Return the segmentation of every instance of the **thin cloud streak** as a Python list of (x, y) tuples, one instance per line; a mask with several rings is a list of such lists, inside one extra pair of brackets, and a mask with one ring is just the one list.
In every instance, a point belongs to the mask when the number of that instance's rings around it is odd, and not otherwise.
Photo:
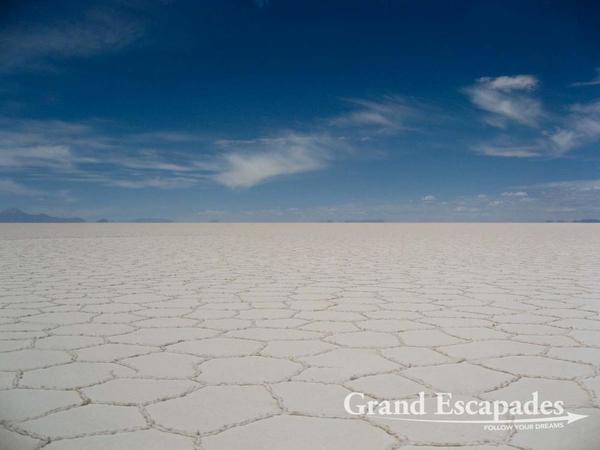
[(488, 144), (481, 144), (471, 147), (476, 152), (486, 156), (512, 158), (525, 158), (538, 157), (542, 156), (539, 148), (535, 146), (502, 144), (486, 143)]
[(420, 110), (405, 98), (398, 96), (386, 96), (378, 100), (361, 99), (355, 98), (345, 100), (353, 109), (330, 120), (330, 124), (339, 127), (362, 127), (380, 133), (393, 134), (413, 129), (410, 123), (420, 116)]
[(570, 85), (574, 87), (578, 87), (593, 86), (600, 85), (600, 67), (599, 67), (597, 68), (596, 69), (596, 75), (592, 80), (581, 82), (575, 82)]
[[(127, 188), (155, 187), (160, 188), (170, 188), (190, 185), (193, 178), (201, 179), (201, 165), (192, 160), (192, 155), (187, 153), (181, 154), (175, 151), (179, 145), (180, 137), (177, 133), (166, 132), (167, 139), (158, 142), (155, 135), (145, 136), (138, 134), (121, 135), (117, 137), (91, 124), (83, 123), (73, 123), (51, 120), (11, 120), (5, 119), (0, 122), (0, 172), (25, 174), (30, 177), (59, 179), (67, 181), (85, 181)], [(186, 141), (192, 136), (186, 135)]]
[(77, 22), (58, 20), (50, 24), (34, 24), (7, 29), (0, 33), (0, 70), (5, 71), (46, 68), (51, 67), (53, 61), (71, 58), (92, 56), (107, 51), (118, 50), (130, 44), (139, 38), (143, 32), (141, 24), (137, 21), (123, 14), (106, 9), (95, 9), (87, 11)]
[(30, 188), (22, 184), (18, 183), (13, 180), (9, 179), (0, 179), (0, 193), (4, 193), (19, 196), (41, 196), (44, 192), (34, 189)]

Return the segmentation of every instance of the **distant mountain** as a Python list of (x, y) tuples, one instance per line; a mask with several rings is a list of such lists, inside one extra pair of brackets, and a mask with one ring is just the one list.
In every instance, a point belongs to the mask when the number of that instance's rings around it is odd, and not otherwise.
[(547, 220), (546, 223), (600, 223), (600, 219), (576, 219), (578, 220), (573, 220), (569, 221), (565, 220)]
[(14, 208), (13, 208), (0, 211), (0, 222), (9, 223), (81, 223), (86, 221), (77, 217), (63, 218), (50, 216), (46, 214), (28, 214), (21, 210)]
[(137, 218), (139, 219), (134, 219), (129, 222), (133, 223), (173, 223), (173, 221), (169, 219), (161, 218)]
[(385, 223), (385, 220), (376, 218), (372, 219), (368, 218), (369, 219), (355, 219), (337, 220), (333, 220), (329, 219), (320, 221), (322, 223)]
[[(4, 222), (5, 223), (82, 223), (87, 222), (83, 219), (78, 217), (56, 217), (45, 214), (30, 214), (16, 208), (10, 208), (0, 212), (0, 223)], [(162, 218), (139, 218), (122, 222), (127, 223), (173, 223), (173, 220)], [(113, 221), (106, 218), (103, 218), (96, 221), (98, 223), (112, 223)]]

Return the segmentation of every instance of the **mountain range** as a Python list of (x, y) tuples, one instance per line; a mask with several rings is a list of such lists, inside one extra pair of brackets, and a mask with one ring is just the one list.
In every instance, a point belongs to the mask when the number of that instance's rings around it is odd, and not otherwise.
[(86, 221), (78, 217), (70, 217), (64, 218), (51, 216), (46, 214), (29, 214), (21, 210), (15, 208), (12, 208), (0, 211), (0, 222), (19, 223), (82, 223)]
[[(0, 211), (0, 223), (84, 223), (87, 221), (79, 217), (58, 217), (45, 214), (30, 214), (16, 208), (10, 208)], [(127, 220), (115, 221), (104, 218), (96, 221), (96, 223), (173, 223), (173, 220), (162, 218), (140, 218)], [(345, 220), (341, 221), (327, 220), (323, 222), (327, 223), (343, 222), (348, 223), (384, 223), (383, 219), (370, 219), (366, 220)], [(600, 223), (600, 219), (587, 219), (582, 219), (567, 221), (555, 221), (547, 220), (546, 223)]]
[[(78, 217), (58, 217), (45, 214), (30, 214), (16, 208), (11, 208), (1, 211), (0, 212), (0, 223), (82, 223), (87, 222), (83, 219)], [(123, 222), (142, 223), (169, 223), (173, 221), (168, 219), (158, 218), (140, 218), (129, 220)], [(99, 223), (108, 223), (112, 221), (106, 219), (102, 219), (96, 222)]]

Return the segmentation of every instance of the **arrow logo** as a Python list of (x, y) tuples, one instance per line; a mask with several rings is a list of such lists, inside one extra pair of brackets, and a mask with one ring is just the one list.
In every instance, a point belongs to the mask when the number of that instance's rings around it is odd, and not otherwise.
[(588, 417), (589, 416), (568, 412), (567, 415), (556, 417), (547, 417), (539, 418), (519, 419), (497, 420), (449, 420), (423, 419), (405, 418), (381, 416), (379, 417), (388, 420), (404, 421), (415, 422), (440, 423), (452, 423), (457, 424), (461, 423), (466, 424), (506, 424), (529, 423), (558, 422), (565, 421), (569, 424)]

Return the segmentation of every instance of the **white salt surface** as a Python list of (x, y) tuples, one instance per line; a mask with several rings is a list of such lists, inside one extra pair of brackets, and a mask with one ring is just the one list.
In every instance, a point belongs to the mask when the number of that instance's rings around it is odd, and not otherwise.
[[(258, 450), (444, 449), (562, 449), (591, 450), (600, 448), (600, 226), (579, 224), (191, 224), (145, 225), (139, 224), (1, 225), (0, 230), (0, 450), (91, 450), (95, 449)], [(355, 390), (379, 399), (407, 398), (419, 392), (450, 392), (467, 399), (527, 399), (534, 390), (550, 400), (563, 400), (569, 411), (590, 416), (556, 430), (488, 431), (480, 425), (412, 423), (350, 417), (343, 409), (344, 396)]]

